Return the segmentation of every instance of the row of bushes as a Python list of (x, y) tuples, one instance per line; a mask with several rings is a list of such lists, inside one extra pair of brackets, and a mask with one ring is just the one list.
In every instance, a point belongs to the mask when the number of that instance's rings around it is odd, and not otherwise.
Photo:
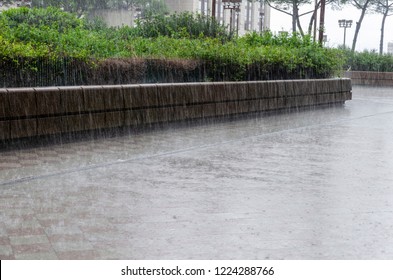
[(53, 8), (40, 9), (17, 8), (0, 13), (0, 86), (69, 85), (75, 84), (149, 82), (248, 80), (317, 78), (331, 77), (341, 70), (344, 59), (342, 50), (324, 48), (315, 43), (308, 37), (282, 33), (276, 36), (269, 32), (262, 34), (252, 33), (240, 38), (235, 37), (211, 18), (197, 15), (186, 14), (174, 15), (168, 17), (158, 16), (138, 22), (136, 27), (109, 28), (99, 21), (88, 21)]
[(387, 72), (393, 72), (393, 55), (389, 54), (380, 55), (375, 51), (352, 52), (347, 50), (346, 49), (345, 54), (346, 61), (345, 66), (349, 69), (356, 71), (366, 71)]
[(244, 65), (234, 61), (231, 62), (220, 60), (163, 59), (119, 58), (110, 58), (103, 60), (93, 60), (87, 61), (82, 59), (66, 57), (55, 59), (36, 57), (22, 57), (10, 59), (0, 59), (0, 87), (30, 87), (53, 86), (82, 85), (90, 85), (99, 84), (103, 85), (145, 83), (168, 83), (214, 81), (272, 80), (277, 79), (326, 78), (329, 73), (317, 73), (314, 68), (301, 65), (289, 68), (285, 65), (256, 62)]
[(145, 83), (168, 82), (174, 83), (181, 82), (195, 82), (206, 80), (206, 72), (204, 71), (207, 67), (199, 62), (190, 60), (174, 60), (118, 58), (114, 58), (102, 60), (87, 61), (76, 58), (60, 58), (55, 60), (47, 58), (24, 58), (0, 60), (0, 87), (32, 87), (55, 86), (80, 85), (104, 85)]
[[(138, 39), (143, 38), (153, 39), (162, 36), (175, 39), (197, 39), (214, 38), (223, 43), (229, 41), (234, 37), (225, 28), (209, 17), (187, 13), (165, 17), (160, 15), (138, 21), (137, 27), (133, 28), (126, 26), (119, 28), (109, 28), (102, 21), (81, 19), (55, 8), (50, 7), (45, 9), (33, 9), (25, 8), (11, 9), (0, 13), (0, 55), (8, 57), (13, 56), (18, 57), (22, 56), (37, 57), (49, 56), (54, 58), (67, 56), (85, 59), (97, 58), (102, 59), (112, 57), (132, 57), (138, 55), (150, 55), (146, 53), (136, 53), (132, 50), (138, 47)], [(176, 53), (172, 54), (168, 49), (165, 53), (175, 57)]]

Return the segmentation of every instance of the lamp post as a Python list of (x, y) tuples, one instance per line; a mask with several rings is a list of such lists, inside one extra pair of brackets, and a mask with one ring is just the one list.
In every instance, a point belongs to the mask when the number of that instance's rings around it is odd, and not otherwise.
[(344, 38), (343, 42), (344, 48), (345, 50), (346, 44), (346, 30), (347, 28), (351, 28), (353, 20), (352, 22), (352, 20), (348, 20), (342, 19), (343, 20), (338, 20), (339, 26), (340, 28), (344, 28)]

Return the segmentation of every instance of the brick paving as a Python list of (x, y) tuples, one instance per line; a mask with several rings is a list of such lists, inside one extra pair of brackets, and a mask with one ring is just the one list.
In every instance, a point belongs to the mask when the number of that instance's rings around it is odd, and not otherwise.
[(390, 89), (371, 89), (354, 87), (354, 101), (347, 102), (345, 106), (331, 107), (262, 116), (255, 115), (216, 123), (207, 122), (202, 125), (174, 126), (118, 136), (32, 146), (27, 145), (20, 149), (4, 149), (0, 151), (0, 259), (386, 259), (393, 258), (393, 178), (391, 173), (393, 153), (391, 141), (393, 128), (393, 97)]

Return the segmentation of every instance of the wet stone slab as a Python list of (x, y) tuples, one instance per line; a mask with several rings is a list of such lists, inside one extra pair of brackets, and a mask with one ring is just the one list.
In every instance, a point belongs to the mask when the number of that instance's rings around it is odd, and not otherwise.
[(354, 87), (352, 101), (347, 101), (345, 105), (271, 114), (257, 114), (217, 121), (207, 120), (201, 124), (192, 123), (124, 134), (117, 137), (98, 138), (15, 149), (1, 149), (0, 157), (0, 257), (7, 259), (389, 259), (393, 258), (393, 176), (393, 89)]

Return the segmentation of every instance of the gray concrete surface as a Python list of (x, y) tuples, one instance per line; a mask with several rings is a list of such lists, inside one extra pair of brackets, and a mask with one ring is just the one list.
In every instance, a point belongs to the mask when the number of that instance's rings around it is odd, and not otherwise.
[(219, 122), (207, 122), (202, 125), (175, 126), (115, 137), (0, 151), (0, 259), (393, 259), (393, 88), (374, 88), (354, 87), (352, 100), (344, 105), (261, 116), (257, 115)]

